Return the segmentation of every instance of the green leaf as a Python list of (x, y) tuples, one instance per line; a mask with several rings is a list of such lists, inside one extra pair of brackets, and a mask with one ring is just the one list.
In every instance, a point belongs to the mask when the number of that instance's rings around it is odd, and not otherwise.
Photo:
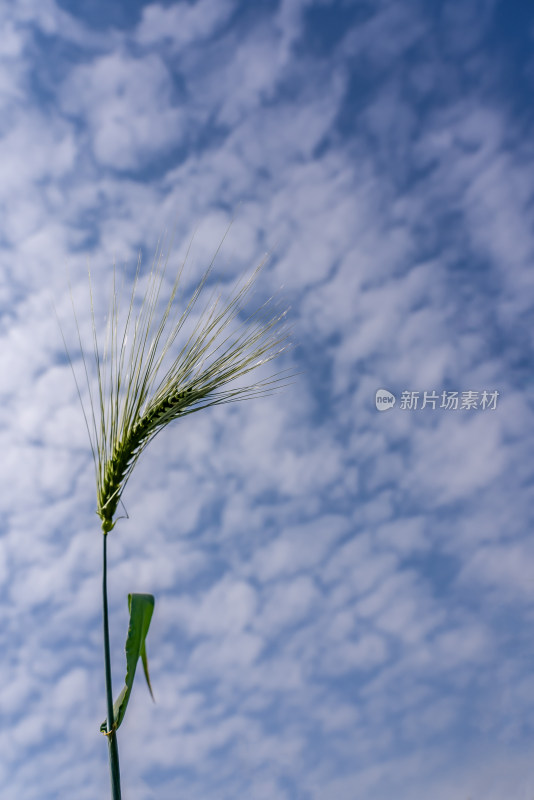
[[(118, 729), (123, 720), (130, 697), (138, 661), (141, 657), (145, 676), (152, 699), (154, 699), (149, 675), (146, 648), (146, 638), (149, 628), (153, 612), (155, 600), (153, 595), (147, 594), (128, 594), (128, 604), (130, 616), (126, 645), (126, 670), (125, 685), (114, 704), (114, 730)], [(100, 729), (103, 733), (107, 733), (107, 720), (102, 723)]]

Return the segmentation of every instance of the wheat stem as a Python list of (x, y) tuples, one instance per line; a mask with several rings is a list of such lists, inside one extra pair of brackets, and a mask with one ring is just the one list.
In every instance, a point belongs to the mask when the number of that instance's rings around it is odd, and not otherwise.
[(121, 800), (121, 793), (119, 759), (117, 738), (117, 734), (114, 728), (114, 717), (110, 649), (108, 610), (107, 583), (107, 533), (103, 534), (103, 575), (102, 584), (103, 606), (103, 629), (106, 691), (107, 711), (107, 723), (110, 772), (112, 800)]

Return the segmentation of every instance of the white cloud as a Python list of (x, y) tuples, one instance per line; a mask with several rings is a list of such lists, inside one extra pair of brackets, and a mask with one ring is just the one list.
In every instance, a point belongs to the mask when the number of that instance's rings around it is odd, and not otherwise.
[[(453, 416), (445, 416), (438, 427), (429, 430), (421, 428), (414, 433), (414, 469), (405, 476), (405, 483), (419, 494), (435, 498), (436, 504), (446, 503), (470, 496), (479, 489), (487, 486), (502, 473), (505, 461), (504, 453), (499, 446), (500, 434), (498, 419), (492, 411), (480, 412), (473, 417), (464, 416), (460, 419)], [(418, 468), (418, 464), (424, 464), (424, 468)]]
[(170, 7), (165, 7), (155, 3), (145, 6), (142, 12), (142, 17), (136, 32), (136, 39), (142, 45), (154, 44), (161, 46), (162, 41), (170, 40), (176, 49), (201, 41), (210, 37), (229, 20), (236, 4), (231, 0), (199, 0), (193, 4), (181, 2)]
[(300, 570), (320, 567), (334, 541), (347, 530), (347, 522), (342, 517), (328, 516), (315, 519), (311, 523), (285, 529), (283, 536), (278, 537), (267, 545), (259, 547), (254, 555), (251, 565), (254, 574), (262, 580), (266, 581), (286, 575), (295, 573)]
[(223, 579), (200, 598), (183, 599), (176, 608), (177, 618), (188, 630), (192, 635), (207, 634), (219, 636), (238, 634), (250, 625), (255, 613), (256, 605), (256, 596), (252, 587), (243, 581), (235, 582)]
[(266, 601), (265, 606), (256, 624), (261, 629), (266, 629), (271, 636), (277, 631), (285, 627), (292, 626), (307, 619), (310, 614), (316, 613), (321, 600), (320, 594), (313, 581), (308, 576), (301, 576), (274, 586), (266, 594)]
[(101, 164), (118, 170), (132, 168), (183, 144), (184, 128), (183, 113), (173, 101), (173, 93), (171, 77), (161, 58), (155, 53), (139, 59), (117, 53), (99, 57), (93, 63), (76, 66), (65, 82), (62, 92), (62, 106), (67, 113), (77, 115), (89, 124), (94, 155)]

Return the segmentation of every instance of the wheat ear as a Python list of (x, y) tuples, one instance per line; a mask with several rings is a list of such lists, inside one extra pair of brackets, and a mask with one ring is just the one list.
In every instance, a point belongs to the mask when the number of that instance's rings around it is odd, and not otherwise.
[[(283, 324), (286, 312), (277, 312), (272, 299), (241, 320), (263, 262), (243, 284), (237, 286), (229, 300), (223, 303), (220, 296), (212, 296), (187, 334), (186, 327), (212, 272), (213, 260), (183, 309), (178, 309), (178, 296), (183, 270), (183, 263), (171, 288), (168, 301), (160, 311), (168, 263), (158, 247), (147, 280), (147, 287), (142, 297), (138, 297), (141, 278), (139, 261), (125, 316), (121, 311), (121, 293), (118, 289), (115, 271), (105, 341), (98, 335), (93, 290), (90, 290), (94, 356), (96, 368), (96, 391), (90, 377), (91, 373), (80, 336), (80, 345), (89, 396), (89, 408), (84, 411), (91, 442), (96, 474), (97, 494), (97, 512), (101, 519), (103, 532), (108, 533), (114, 526), (116, 513), (125, 486), (141, 453), (152, 439), (172, 421), (207, 407), (267, 394), (286, 381), (282, 373), (240, 387), (236, 381), (277, 357), (288, 345), (288, 333)], [(176, 345), (181, 334), (185, 340), (180, 347)]]

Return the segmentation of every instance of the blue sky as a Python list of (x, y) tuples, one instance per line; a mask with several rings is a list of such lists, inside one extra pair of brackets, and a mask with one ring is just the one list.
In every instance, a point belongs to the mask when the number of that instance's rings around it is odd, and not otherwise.
[[(69, 280), (83, 327), (88, 324), (87, 265), (92, 270), (98, 316), (104, 312), (113, 260), (133, 271), (140, 249), (147, 269), (162, 230), (176, 229), (170, 263), (177, 268), (196, 229), (186, 271), (191, 282), (204, 270), (232, 218), (236, 217), (215, 265), (223, 287), (270, 253), (259, 296), (280, 292), (290, 309), (295, 347), (279, 364), (300, 374), (281, 394), (190, 416), (153, 442), (141, 460), (123, 498), (129, 515), (110, 534), (110, 602), (115, 686), (122, 685), (128, 591), (154, 592), (156, 608), (148, 645), (156, 706), (140, 681), (119, 738), (125, 799), (213, 800), (528, 800), (534, 795), (533, 494), (532, 312), (534, 305), (533, 147), (534, 11), (530, 2), (471, 0), (461, 3), (201, 0), (169, 3), (27, 0), (0, 8), (0, 425), (2, 485), (0, 539), (0, 780), (6, 800), (107, 797), (107, 749), (98, 729), (105, 714), (100, 607), (100, 541), (89, 443), (52, 306), (56, 306), (68, 339), (75, 345)], [(441, 408), (443, 392), (476, 392), (477, 408)], [(374, 402), (378, 388), (395, 394), (395, 407), (381, 413)], [(495, 408), (481, 408), (482, 392), (499, 392)], [(402, 392), (419, 393), (417, 408), (403, 408)], [(436, 407), (421, 408), (425, 392), (438, 395)]]

